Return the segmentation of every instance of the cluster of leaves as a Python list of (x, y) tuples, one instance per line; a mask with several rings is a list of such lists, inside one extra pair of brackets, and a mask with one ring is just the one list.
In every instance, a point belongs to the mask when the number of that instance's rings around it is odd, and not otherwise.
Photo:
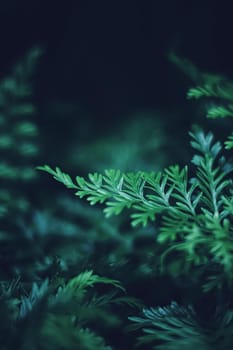
[[(37, 349), (65, 349), (69, 350), (79, 348), (85, 350), (94, 350), (99, 349), (110, 350), (112, 346), (107, 346), (103, 338), (98, 332), (104, 329), (103, 324), (110, 329), (118, 322), (117, 317), (108, 308), (113, 304), (119, 304), (124, 303), (134, 305), (136, 302), (132, 299), (119, 295), (119, 291), (123, 289), (118, 281), (100, 276), (95, 274), (91, 271), (85, 271), (67, 280), (65, 277), (54, 276), (53, 280), (46, 279), (40, 283), (34, 283), (29, 287), (18, 280), (10, 284), (1, 283), (1, 308), (8, 317), (3, 324), (1, 322), (0, 336), (2, 349)], [(98, 291), (98, 285), (105, 286), (105, 293)]]
[[(0, 142), (1, 161), (0, 166), (1, 187), (0, 194), (1, 229), (0, 234), (0, 288), (1, 308), (0, 339), (1, 349), (74, 349), (78, 348), (90, 350), (97, 349), (111, 349), (105, 343), (104, 337), (108, 343), (115, 343), (109, 335), (122, 329), (123, 314), (127, 313), (125, 304), (135, 305), (135, 300), (117, 296), (117, 290), (123, 289), (115, 280), (102, 277), (90, 271), (81, 271), (94, 266), (103, 275), (107, 268), (101, 270), (100, 265), (108, 264), (115, 265), (122, 254), (122, 261), (126, 254), (133, 249), (133, 242), (118, 236), (118, 226), (105, 225), (98, 210), (89, 211), (83, 206), (79, 206), (79, 215), (70, 215), (75, 204), (67, 201), (58, 207), (67, 207), (62, 214), (56, 212), (54, 204), (44, 210), (37, 210), (31, 205), (28, 194), (31, 189), (30, 185), (37, 175), (34, 167), (39, 150), (39, 132), (34, 120), (36, 109), (31, 101), (33, 89), (30, 81), (41, 51), (33, 48), (22, 61), (15, 66), (10, 77), (6, 78), (0, 85), (0, 121), (1, 125)], [(100, 242), (105, 240), (109, 243), (114, 238), (119, 249), (116, 253), (112, 245), (108, 260), (103, 252), (103, 262), (100, 257)], [(110, 291), (110, 284), (114, 287), (116, 291)], [(123, 304), (120, 308), (120, 313), (116, 304)], [(97, 230), (103, 237), (97, 237)], [(114, 312), (110, 307), (114, 304)]]
[(232, 99), (233, 89), (233, 83), (228, 81), (226, 78), (220, 76), (208, 75), (204, 75), (204, 84), (193, 88), (190, 88), (187, 94), (187, 97), (197, 99), (205, 97), (209, 97), (214, 98), (218, 100), (228, 101), (229, 103), (225, 105), (220, 103), (220, 105), (214, 105), (207, 109), (207, 118), (222, 118), (230, 116), (233, 117), (233, 106), (232, 102), (233, 98)]
[(163, 350), (184, 350), (188, 349), (193, 350), (197, 349), (204, 350), (229, 350), (232, 348), (233, 336), (233, 312), (222, 307), (221, 309), (216, 311), (214, 316), (213, 316), (204, 323), (199, 317), (197, 313), (191, 305), (185, 306), (178, 305), (176, 302), (171, 302), (169, 306), (144, 309), (142, 317), (130, 317), (129, 319), (134, 322), (134, 325), (129, 328), (135, 330), (139, 328), (143, 329), (144, 335), (139, 338), (139, 344), (152, 344), (152, 349)]
[(95, 173), (88, 175), (88, 180), (77, 176), (75, 184), (68, 174), (63, 173), (59, 168), (53, 169), (48, 166), (38, 168), (51, 174), (57, 180), (69, 188), (76, 190), (76, 194), (81, 198), (86, 197), (90, 204), (105, 203), (106, 205), (104, 212), (107, 217), (120, 214), (126, 208), (132, 210), (131, 219), (133, 227), (141, 224), (145, 226), (151, 221), (157, 220), (159, 226), (157, 237), (157, 242), (163, 245), (165, 250), (161, 258), (163, 267), (168, 256), (176, 260), (176, 271), (172, 272), (177, 275), (181, 271), (189, 272), (193, 266), (199, 266), (210, 261), (219, 265), (225, 276), (228, 280), (232, 281), (233, 262), (232, 255), (233, 250), (232, 239), (232, 182), (229, 176), (232, 167), (220, 153), (222, 147), (220, 143), (214, 142), (212, 133), (205, 135), (200, 129), (190, 134), (192, 138), (191, 145), (197, 152), (192, 161), (194, 165), (193, 176), (189, 179), (188, 172), (188, 165), (181, 169), (178, 165), (169, 167), (162, 172), (154, 173), (139, 172), (133, 173), (122, 173), (118, 170), (107, 170), (104, 175)]
[[(58, 247), (57, 254), (62, 255), (63, 264), (83, 264), (83, 259), (95, 265), (95, 271), (108, 272), (114, 270), (122, 282), (126, 280), (128, 285), (133, 280), (139, 284), (140, 276), (153, 275), (152, 254), (154, 238), (152, 229), (139, 228), (136, 232), (128, 224), (127, 218), (122, 216), (111, 222), (102, 219), (102, 213), (100, 208), (89, 207), (85, 203), (68, 197), (65, 193), (56, 197), (56, 202), (50, 195), (46, 199), (46, 208), (51, 210), (36, 212), (34, 223), (45, 238), (49, 236), (48, 232), (52, 231), (53, 237), (65, 235), (67, 243), (72, 238), (72, 244)], [(165, 154), (162, 150), (165, 138), (164, 131), (154, 114), (144, 113), (143, 116), (135, 114), (129, 118), (113, 132), (108, 130), (93, 138), (87, 138), (85, 142), (78, 139), (73, 140), (73, 146), (61, 145), (70, 169), (79, 167), (81, 173), (85, 172), (88, 168), (101, 170), (108, 166), (116, 166), (123, 170), (132, 169), (153, 169), (152, 156), (156, 155), (156, 170), (165, 162)], [(130, 270), (130, 279), (119, 270), (123, 267)], [(137, 265), (132, 264), (136, 259)]]

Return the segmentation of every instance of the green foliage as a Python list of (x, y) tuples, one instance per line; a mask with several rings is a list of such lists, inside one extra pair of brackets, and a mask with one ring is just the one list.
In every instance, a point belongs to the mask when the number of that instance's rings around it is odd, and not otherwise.
[[(233, 261), (232, 256), (233, 251), (231, 223), (232, 219), (232, 211), (229, 206), (232, 200), (232, 183), (229, 173), (232, 167), (221, 154), (222, 145), (218, 142), (214, 142), (212, 133), (204, 134), (200, 129), (190, 133), (192, 139), (191, 144), (197, 153), (193, 158), (194, 169), (187, 166), (181, 168), (177, 165), (166, 168), (163, 172), (153, 173), (140, 172), (132, 173), (122, 173), (118, 170), (106, 170), (104, 174), (93, 173), (88, 175), (88, 179), (77, 176), (75, 182), (58, 168), (54, 170), (48, 166), (38, 168), (51, 174), (58, 181), (62, 183), (67, 187), (76, 190), (76, 195), (81, 198), (86, 197), (91, 205), (105, 203), (104, 213), (107, 217), (120, 214), (124, 209), (131, 209), (131, 220), (133, 227), (141, 224), (145, 226), (151, 221), (157, 220), (159, 228), (156, 241), (164, 247), (164, 251), (161, 257), (162, 267), (166, 269), (166, 261), (179, 261), (178, 270), (172, 272), (175, 276), (184, 271), (188, 274), (193, 266), (199, 266), (210, 261), (219, 265), (227, 279), (232, 282)], [(189, 171), (195, 173), (189, 177)]]
[(187, 95), (187, 99), (195, 99), (197, 100), (203, 98), (207, 99), (211, 101), (206, 107), (206, 117), (214, 119), (218, 118), (233, 117), (233, 83), (225, 77), (223, 75), (206, 73), (201, 72), (193, 63), (186, 59), (180, 57), (173, 52), (169, 56), (170, 61), (174, 63), (182, 71), (191, 78), (191, 79), (196, 85), (188, 90)]
[(230, 136), (229, 134), (227, 141), (224, 142), (226, 150), (227, 149), (228, 150), (233, 148), (233, 132)]
[[(78, 348), (83, 349), (92, 350), (100, 349), (109, 350), (112, 348), (106, 345), (104, 340), (97, 330), (102, 328), (96, 326), (96, 320), (110, 329), (118, 320), (114, 314), (110, 315), (108, 307), (112, 304), (130, 304), (135, 306), (137, 302), (127, 297), (117, 295), (119, 290), (124, 290), (118, 281), (96, 275), (91, 271), (84, 271), (66, 281), (63, 277), (54, 278), (52, 281), (45, 280), (39, 284), (34, 282), (27, 295), (22, 295), (25, 291), (26, 285), (18, 282), (22, 286), (18, 288), (16, 299), (14, 297), (15, 290), (11, 287), (5, 288), (2, 284), (2, 302), (8, 312), (14, 307), (14, 312), (8, 322), (8, 331), (6, 335), (0, 332), (1, 344), (7, 345), (9, 350), (14, 348), (14, 343), (17, 342), (17, 348), (27, 350), (34, 348), (47, 349), (65, 349), (69, 350)], [(105, 293), (98, 292), (97, 285), (105, 285)], [(6, 302), (11, 299), (11, 304)], [(15, 333), (10, 335), (10, 331)]]
[(191, 306), (182, 307), (175, 302), (172, 302), (169, 306), (144, 309), (142, 317), (130, 317), (129, 319), (135, 323), (131, 328), (132, 329), (142, 328), (144, 335), (139, 338), (139, 344), (151, 344), (151, 349), (164, 350), (184, 350), (188, 349), (193, 350), (197, 349), (204, 350), (230, 350), (232, 347), (233, 338), (232, 334), (233, 328), (233, 312), (230, 310), (220, 310), (209, 320), (204, 323), (200, 320), (199, 316)]
[(204, 75), (206, 82), (204, 85), (195, 87), (196, 88), (190, 88), (188, 92), (187, 93), (187, 97), (189, 98), (193, 98), (198, 99), (202, 97), (212, 97), (227, 100), (232, 101), (233, 85), (233, 84), (229, 82), (225, 82), (226, 79), (223, 77), (208, 75)]
[(230, 104), (226, 106), (216, 106), (208, 108), (207, 115), (208, 118), (212, 118), (214, 119), (219, 118), (232, 117), (233, 115), (233, 105)]

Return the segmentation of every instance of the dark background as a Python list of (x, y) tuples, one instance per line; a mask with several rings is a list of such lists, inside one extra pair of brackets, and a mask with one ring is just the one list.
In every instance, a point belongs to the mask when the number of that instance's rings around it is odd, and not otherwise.
[[(36, 74), (33, 80), (33, 101), (37, 109), (36, 122), (40, 131), (40, 156), (35, 165), (48, 163), (52, 166), (59, 166), (74, 174), (91, 170), (101, 171), (93, 158), (89, 163), (93, 163), (93, 169), (90, 165), (84, 170), (75, 154), (86, 148), (93, 142), (106, 139), (114, 134), (121, 137), (120, 126), (129, 121), (129, 128), (136, 119), (145, 120), (149, 114), (165, 128), (167, 137), (165, 148), (161, 151), (167, 158), (167, 165), (173, 163), (186, 164), (191, 158), (188, 132), (193, 124), (199, 124), (207, 131), (212, 130), (218, 139), (225, 140), (228, 127), (225, 120), (206, 120), (205, 109), (200, 106), (198, 101), (188, 101), (185, 97), (188, 89), (195, 83), (168, 59), (169, 52), (174, 51), (182, 58), (188, 59), (203, 72), (219, 73), (233, 79), (233, 64), (231, 8), (230, 3), (221, 4), (217, 1), (206, 0), (186, 1), (181, 0), (149, 1), (89, 1), (69, 0), (65, 1), (41, 0), (11, 0), (0, 3), (0, 79), (8, 75), (15, 63), (19, 62), (34, 46), (41, 46), (44, 52), (36, 68)], [(118, 165), (108, 163), (106, 167), (114, 167)], [(114, 154), (112, 146), (106, 144), (105, 148), (110, 148)], [(71, 164), (71, 156), (77, 160)]]
[(0, 3), (0, 43), (1, 47), (0, 64), (0, 76), (4, 76), (13, 63), (30, 48), (38, 44), (42, 45), (45, 53), (40, 65), (36, 86), (36, 95), (44, 113), (54, 101), (70, 101), (78, 103), (95, 117), (109, 119), (132, 110), (177, 104), (183, 100), (186, 87), (183, 83), (184, 76), (166, 59), (167, 53), (174, 47), (179, 54), (190, 59), (202, 69), (231, 75), (233, 71), (231, 8), (230, 3), (222, 5), (217, 1), (167, 1), (71, 1), (8, 0)]

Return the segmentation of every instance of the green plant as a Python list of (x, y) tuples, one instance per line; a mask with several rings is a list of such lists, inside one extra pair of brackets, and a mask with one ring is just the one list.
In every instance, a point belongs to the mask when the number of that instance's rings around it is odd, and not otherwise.
[[(205, 101), (205, 106), (206, 114), (207, 118), (215, 119), (220, 118), (233, 117), (233, 82), (222, 75), (218, 74), (213, 74), (205, 72), (201, 72), (193, 63), (186, 59), (182, 58), (178, 55), (173, 52), (169, 54), (170, 61), (174, 63), (180, 70), (184, 72), (186, 76), (188, 76), (195, 85), (187, 90), (187, 98), (190, 99), (200, 100), (201, 99)], [(233, 148), (233, 144), (232, 140), (233, 136), (233, 132), (225, 143), (225, 148), (229, 149)]]
[[(90, 257), (95, 249), (97, 231), (115, 238), (123, 246), (125, 242), (117, 236), (117, 229), (103, 223), (98, 210), (88, 213), (84, 207), (78, 206), (84, 220), (77, 226), (77, 216), (73, 218), (68, 209), (62, 215), (53, 212), (60, 209), (48, 205), (44, 210), (38, 209), (30, 200), (31, 188), (37, 184), (38, 192), (41, 185), (35, 182), (37, 175), (34, 167), (39, 151), (39, 132), (35, 120), (36, 109), (32, 101), (32, 86), (31, 81), (35, 66), (41, 53), (40, 49), (33, 49), (12, 69), (12, 74), (0, 83), (0, 151), (1, 155), (0, 168), (1, 187), (0, 192), (0, 216), (1, 221), (0, 238), (0, 309), (1, 313), (0, 336), (1, 349), (20, 349), (24, 350), (39, 349), (81, 349), (85, 350), (104, 349), (111, 349), (111, 335), (120, 328), (128, 314), (119, 310), (139, 305), (134, 299), (118, 294), (124, 290), (114, 278), (101, 277), (107, 269), (99, 273), (101, 264), (115, 263), (120, 254), (113, 253), (109, 260), (99, 262), (94, 259), (90, 262)], [(93, 221), (89, 228), (85, 230), (82, 226), (87, 226), (88, 221)], [(88, 231), (90, 233), (89, 240), (84, 239)], [(98, 221), (100, 226), (92, 228)], [(94, 267), (96, 272), (89, 270)], [(74, 210), (74, 204), (69, 204)], [(64, 219), (66, 214), (71, 216)]]
[[(217, 265), (221, 271), (220, 276), (230, 282), (233, 278), (233, 263), (232, 254), (233, 250), (231, 220), (232, 222), (232, 199), (233, 189), (231, 179), (229, 175), (232, 167), (221, 154), (222, 145), (218, 142), (214, 142), (212, 133), (206, 135), (200, 130), (190, 133), (192, 138), (191, 145), (198, 152), (192, 159), (193, 168), (186, 166), (182, 169), (177, 165), (169, 167), (162, 172), (154, 173), (139, 172), (133, 173), (122, 173), (118, 170), (108, 170), (103, 174), (88, 174), (88, 180), (78, 176), (75, 182), (58, 168), (54, 170), (47, 166), (38, 168), (48, 172), (57, 180), (69, 188), (76, 190), (76, 194), (81, 198), (86, 197), (90, 204), (105, 203), (106, 205), (104, 212), (107, 217), (120, 214), (124, 209), (131, 209), (131, 222), (134, 227), (140, 224), (145, 226), (150, 221), (157, 220), (157, 243), (163, 246), (164, 251), (161, 256), (161, 267), (166, 269), (166, 261), (172, 259), (176, 264), (172, 272), (175, 276), (182, 272), (189, 273), (192, 268), (211, 262)], [(189, 172), (193, 173), (190, 177)]]
[[(168, 273), (175, 279), (179, 277), (189, 279), (191, 275), (196, 276), (195, 284), (201, 287), (202, 291), (206, 293), (215, 293), (218, 297), (226, 291), (231, 293), (233, 278), (233, 231), (232, 226), (233, 204), (232, 162), (225, 157), (223, 143), (214, 140), (213, 133), (204, 133), (200, 127), (194, 127), (190, 133), (191, 145), (195, 152), (190, 165), (182, 167), (176, 164), (157, 172), (147, 172), (141, 171), (128, 173), (113, 169), (107, 170), (103, 173), (89, 173), (87, 178), (76, 176), (75, 181), (58, 167), (54, 169), (47, 165), (37, 168), (48, 173), (68, 188), (75, 190), (75, 194), (80, 198), (86, 197), (87, 201), (92, 205), (105, 205), (104, 212), (105, 216), (119, 215), (126, 210), (130, 210), (130, 220), (133, 227), (141, 226), (148, 227), (149, 222), (154, 225), (154, 275)], [(151, 342), (153, 349), (193, 349), (197, 347), (204, 350), (215, 349), (232, 349), (232, 313), (231, 308), (224, 307), (217, 297), (217, 311), (205, 322), (192, 306), (180, 306), (175, 302), (166, 307), (145, 308), (142, 317), (133, 317), (129, 318), (137, 325), (130, 328), (142, 328), (145, 335), (139, 338), (139, 344), (144, 345)], [(198, 99), (202, 97), (216, 99), (215, 105), (208, 105), (207, 116), (211, 118), (220, 118), (232, 115), (233, 110), (232, 83), (228, 82), (221, 76), (200, 73), (198, 69), (188, 61), (182, 61), (173, 55), (172, 60), (179, 65), (185, 62), (186, 66), (184, 70), (198, 85), (188, 91), (187, 97)], [(225, 149), (231, 149), (233, 144), (231, 135), (225, 143)]]
[[(124, 303), (134, 305), (138, 303), (134, 300), (118, 294), (123, 289), (118, 281), (100, 276), (93, 273), (93, 271), (84, 271), (68, 279), (59, 275), (50, 281), (47, 279), (39, 283), (34, 282), (31, 286), (27, 287), (26, 283), (19, 281), (10, 285), (1, 283), (0, 287), (0, 291), (2, 315), (7, 315), (5, 322), (0, 324), (0, 330), (1, 344), (2, 348), (13, 349), (16, 347), (19, 349), (30, 349), (34, 348), (47, 349), (65, 349), (69, 350), (79, 348), (85, 350), (94, 350), (99, 349), (110, 350), (112, 346), (106, 346), (104, 338), (100, 334), (104, 329), (103, 324), (109, 329), (119, 321), (114, 314), (108, 311), (112, 304), (120, 304)], [(102, 285), (106, 287), (104, 293), (97, 287)]]
[(138, 338), (140, 344), (152, 344), (152, 349), (165, 350), (183, 350), (188, 349), (192, 350), (196, 349), (205, 350), (226, 350), (231, 349), (233, 340), (232, 334), (233, 326), (233, 312), (224, 308), (215, 311), (214, 315), (212, 315), (204, 323), (191, 305), (181, 306), (175, 302), (171, 302), (169, 306), (144, 309), (142, 317), (130, 317), (129, 319), (134, 323), (130, 328), (132, 331), (142, 327), (144, 335)]

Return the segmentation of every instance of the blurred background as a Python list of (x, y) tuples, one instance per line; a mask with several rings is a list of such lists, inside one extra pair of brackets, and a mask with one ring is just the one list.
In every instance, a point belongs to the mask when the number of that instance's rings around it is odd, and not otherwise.
[(145, 115), (164, 122), (169, 130), (183, 139), (192, 122), (193, 106), (185, 101), (185, 92), (192, 82), (167, 59), (168, 53), (173, 50), (183, 57), (188, 58), (202, 70), (232, 75), (232, 50), (230, 45), (232, 29), (230, 17), (230, 5), (220, 6), (219, 1), (184, 1), (180, 0), (168, 1), (120, 1), (116, 2), (102, 1), (43, 1), (11, 0), (0, 4), (0, 40), (1, 46), (0, 69), (0, 77), (4, 77), (15, 62), (31, 48), (35, 46), (41, 46), (44, 52), (35, 73), (33, 97), (38, 109), (37, 122), (43, 134), (49, 133), (51, 142), (45, 141), (46, 153), (51, 160), (51, 156), (57, 162), (57, 155), (64, 151), (64, 143), (73, 142), (85, 144), (97, 136), (108, 137), (112, 130), (119, 128), (126, 119), (144, 119)]
[[(230, 19), (230, 5), (220, 6), (219, 2), (207, 0), (187, 1), (178, 0), (170, 1), (148, 1), (144, 3), (140, 1), (75, 1), (69, 0), (65, 1), (21, 0), (23, 1), (11, 0), (0, 4), (0, 41), (1, 45), (0, 76), (4, 77), (13, 64), (27, 51), (36, 44), (43, 47), (44, 53), (39, 65), (35, 82), (35, 96), (40, 112), (39, 123), (52, 128), (55, 120), (58, 130), (60, 119), (65, 118), (67, 126), (75, 120), (89, 119), (91, 124), (97, 125), (100, 130), (103, 125), (107, 128), (133, 113), (157, 111), (162, 108), (169, 113), (175, 107), (185, 105), (184, 97), (188, 81), (167, 59), (167, 54), (173, 49), (196, 64), (200, 69), (232, 74), (232, 58), (231, 41), (232, 27)], [(85, 131), (79, 123), (79, 138)]]

